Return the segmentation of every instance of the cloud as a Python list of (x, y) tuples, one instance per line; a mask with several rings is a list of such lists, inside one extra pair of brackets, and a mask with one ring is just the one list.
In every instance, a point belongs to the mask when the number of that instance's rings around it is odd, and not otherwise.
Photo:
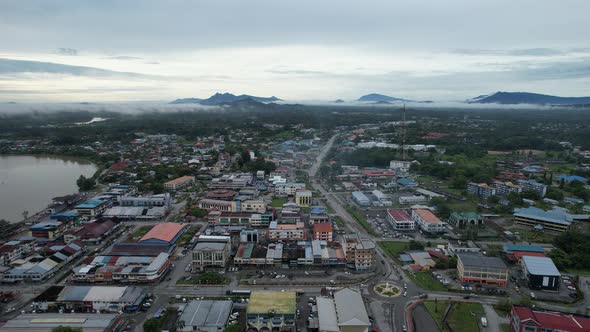
[(139, 60), (143, 59), (141, 57), (129, 56), (113, 56), (109, 57), (106, 57), (106, 59), (121, 60)]
[(71, 48), (58, 48), (56, 51), (56, 53), (60, 55), (71, 56), (77, 56), (78, 54), (78, 50)]

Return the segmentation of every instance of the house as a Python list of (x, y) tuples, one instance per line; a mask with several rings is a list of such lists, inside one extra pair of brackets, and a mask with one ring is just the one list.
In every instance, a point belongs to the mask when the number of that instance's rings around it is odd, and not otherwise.
[(575, 315), (568, 313), (541, 310), (518, 306), (513, 306), (510, 315), (510, 331), (515, 332), (546, 332), (550, 331), (585, 332), (590, 331), (590, 320), (587, 316)]

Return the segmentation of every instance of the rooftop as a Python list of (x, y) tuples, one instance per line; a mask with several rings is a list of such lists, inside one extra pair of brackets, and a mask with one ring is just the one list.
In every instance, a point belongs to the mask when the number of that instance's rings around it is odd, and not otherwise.
[(97, 314), (93, 313), (89, 314), (79, 313), (69, 314), (47, 313), (37, 313), (35, 314), (22, 314), (6, 322), (4, 326), (0, 327), (0, 331), (5, 332), (23, 331), (40, 332), (49, 332), (60, 325), (75, 328), (80, 328), (87, 332), (97, 332), (108, 331), (119, 317), (115, 314)]
[(333, 231), (331, 223), (317, 223), (313, 225), (313, 231), (314, 233), (321, 232), (331, 232)]
[(194, 177), (192, 176), (183, 176), (167, 182), (164, 184), (172, 184), (170, 185), (182, 183), (186, 181), (190, 181), (194, 179)]
[(295, 314), (296, 308), (296, 293), (292, 291), (278, 292), (280, 291), (254, 291), (251, 293), (250, 302), (247, 311), (248, 314), (255, 313), (265, 314), (271, 311), (277, 314)]
[(516, 216), (535, 219), (568, 226), (572, 223), (572, 217), (568, 213), (560, 209), (555, 209), (548, 211), (546, 211), (536, 207), (529, 207), (523, 208), (515, 209), (514, 216)]
[(371, 326), (368, 316), (361, 294), (357, 291), (347, 288), (345, 288), (334, 293), (334, 300), (338, 317), (338, 324), (341, 326)]
[(415, 212), (420, 218), (426, 222), (431, 223), (441, 223), (442, 221), (428, 209), (416, 209)]
[(476, 253), (461, 253), (457, 255), (464, 266), (472, 266), (477, 267), (492, 268), (507, 269), (507, 267), (503, 261), (500, 258), (496, 257), (483, 256), (482, 254)]
[(92, 209), (97, 207), (105, 203), (105, 202), (99, 199), (91, 199), (87, 201), (76, 206), (76, 209)]
[(520, 320), (523, 324), (529, 321), (539, 326), (556, 330), (572, 332), (582, 332), (590, 330), (590, 318), (582, 316), (577, 316), (570, 314), (558, 312), (534, 310), (526, 307), (514, 306), (512, 310), (515, 315), (519, 317)]
[(394, 221), (412, 221), (411, 217), (410, 216), (405, 210), (401, 210), (397, 209), (393, 210), (388, 209), (387, 212), (390, 217), (393, 218)]
[(561, 275), (559, 271), (553, 262), (551, 258), (546, 257), (524, 256), (522, 258), (522, 262), (525, 266), (529, 273), (534, 275), (551, 276), (559, 276)]
[(156, 239), (161, 240), (167, 242), (171, 242), (177, 235), (180, 232), (185, 228), (185, 224), (175, 223), (161, 223), (156, 225), (138, 241), (140, 242), (145, 241), (151, 239)]
[(223, 328), (225, 325), (231, 312), (232, 306), (232, 301), (199, 300), (201, 301), (192, 301), (187, 304), (179, 319), (184, 322), (186, 326), (208, 327)]

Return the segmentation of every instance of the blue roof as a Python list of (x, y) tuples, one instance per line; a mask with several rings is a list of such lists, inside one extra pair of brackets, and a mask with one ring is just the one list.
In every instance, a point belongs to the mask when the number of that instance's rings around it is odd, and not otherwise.
[(53, 221), (48, 221), (46, 222), (41, 222), (31, 226), (30, 229), (31, 230), (51, 230), (61, 225), (61, 222)]
[(583, 199), (571, 197), (564, 197), (564, 201), (565, 201), (577, 204), (580, 203), (584, 203), (585, 201)]
[(561, 175), (557, 178), (562, 179), (567, 182), (578, 181), (583, 182), (587, 182), (587, 179), (583, 177), (575, 175)]
[(50, 218), (50, 219), (55, 220), (53, 219), (66, 218), (75, 218), (79, 216), (77, 213), (73, 212), (63, 212), (65, 213), (60, 213), (52, 215)]
[(92, 209), (104, 204), (104, 201), (103, 201), (99, 199), (91, 199), (87, 201), (76, 206), (76, 209), (81, 209), (88, 208)]
[(566, 225), (570, 225), (572, 221), (572, 217), (566, 212), (560, 209), (555, 209), (548, 211), (543, 210), (539, 208), (533, 207), (526, 208), (515, 209), (514, 216), (520, 216), (530, 218), (558, 224)]
[(545, 257), (523, 256), (522, 260), (528, 272), (533, 275), (548, 276), (561, 276), (559, 271), (554, 264), (551, 258)]
[(406, 178), (401, 178), (397, 180), (397, 183), (404, 186), (416, 186), (417, 184), (411, 180)]
[(508, 253), (513, 253), (511, 252), (516, 251), (533, 252), (544, 253), (544, 248), (540, 246), (531, 245), (517, 244), (506, 244), (503, 246), (503, 250)]
[(409, 254), (400, 254), (399, 257), (400, 261), (405, 262), (410, 262), (410, 263), (414, 261)]

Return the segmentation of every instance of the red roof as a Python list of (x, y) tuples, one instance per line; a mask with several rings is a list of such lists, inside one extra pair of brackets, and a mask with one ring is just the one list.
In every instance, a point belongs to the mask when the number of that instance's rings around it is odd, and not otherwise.
[(314, 233), (318, 233), (333, 232), (331, 223), (317, 223), (313, 225), (313, 231)]
[(388, 213), (390, 217), (394, 219), (394, 221), (411, 221), (412, 219), (410, 215), (404, 210), (389, 210), (388, 208), (387, 213)]
[(572, 332), (581, 332), (590, 331), (590, 318), (568, 314), (560, 312), (542, 311), (533, 310), (529, 308), (525, 307), (514, 306), (512, 309), (513, 316), (516, 315), (522, 324), (529, 322), (533, 322), (536, 326), (546, 328)]
[(171, 242), (174, 238), (185, 226), (185, 224), (177, 223), (160, 223), (155, 226), (138, 241), (140, 242), (151, 239), (156, 239), (168, 242)]
[(544, 253), (534, 252), (515, 251), (512, 252), (514, 253), (512, 253), (516, 260), (520, 260), (523, 256), (529, 256), (542, 257), (546, 257)]
[(364, 170), (363, 169), (362, 174), (368, 177), (372, 177), (391, 176), (395, 176), (395, 172), (391, 170)]

